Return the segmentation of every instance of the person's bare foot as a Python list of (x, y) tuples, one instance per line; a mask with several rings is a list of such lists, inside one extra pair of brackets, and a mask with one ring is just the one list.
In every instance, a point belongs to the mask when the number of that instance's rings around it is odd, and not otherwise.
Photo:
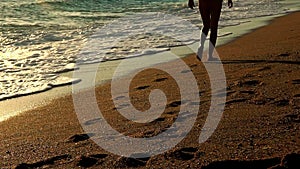
[(220, 61), (218, 58), (210, 57), (206, 60), (209, 62), (215, 62)]

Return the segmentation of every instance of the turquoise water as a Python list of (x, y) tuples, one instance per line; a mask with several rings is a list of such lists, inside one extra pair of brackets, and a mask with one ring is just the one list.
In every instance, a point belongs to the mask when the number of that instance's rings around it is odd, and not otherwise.
[[(75, 59), (83, 46), (95, 31), (117, 19), (138, 13), (157, 12), (164, 13), (180, 17), (193, 23), (200, 28), (201, 26), (201, 21), (197, 10), (191, 10), (186, 7), (187, 0), (25, 0), (21, 1), (17, 0), (1, 0), (0, 6), (0, 100), (34, 93), (47, 90), (57, 86), (70, 84), (81, 80), (79, 79), (72, 79), (60, 76), (62, 72), (70, 71), (76, 69)], [(245, 22), (251, 22), (251, 18), (287, 13), (291, 9), (281, 0), (253, 0), (249, 1), (241, 0), (234, 0), (234, 8), (230, 9), (225, 7), (226, 3), (225, 1), (222, 14), (220, 21), (220, 29), (230, 26), (242, 24)], [(109, 56), (102, 58), (90, 58), (81, 61), (83, 64), (87, 63), (125, 58), (130, 55), (143, 54), (144, 51), (150, 49), (155, 52), (163, 51), (173, 46), (180, 45), (180, 42), (174, 41), (167, 37), (145, 34), (142, 33), (138, 36), (131, 37), (130, 40), (119, 44), (112, 49)], [(169, 27), (175, 30), (183, 29), (180, 24), (174, 24)], [(139, 23), (141, 27), (152, 23), (140, 21)], [(194, 39), (190, 39), (191, 43), (196, 42), (198, 38), (196, 35)], [(102, 48), (109, 47), (110, 44), (103, 43)], [(123, 25), (128, 28), (131, 25)], [(158, 22), (160, 18), (155, 18)]]
[[(139, 12), (160, 12), (172, 14), (187, 18), (195, 23), (199, 23), (199, 16), (192, 15), (191, 10), (186, 9), (186, 4), (187, 0), (25, 0), (21, 1), (11, 0), (2, 0), (0, 6), (1, 12), (0, 16), (1, 32), (1, 42), (2, 47), (7, 45), (20, 46), (34, 45), (50, 41), (56, 41), (65, 40), (77, 36), (90, 33), (94, 29), (102, 26), (122, 16)], [(258, 0), (248, 1), (236, 0), (234, 9), (230, 10), (224, 7), (221, 19), (221, 27), (239, 24), (241, 19), (250, 18), (261, 16), (272, 15), (287, 11), (282, 4), (280, 0)], [(68, 36), (61, 36), (55, 34), (65, 34)]]

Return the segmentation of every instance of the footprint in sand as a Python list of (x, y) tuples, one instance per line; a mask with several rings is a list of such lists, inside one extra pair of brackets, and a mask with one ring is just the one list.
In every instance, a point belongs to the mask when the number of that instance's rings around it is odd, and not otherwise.
[(296, 98), (300, 97), (300, 92), (299, 94), (296, 94), (292, 97)]
[(277, 56), (282, 57), (287, 57), (291, 55), (288, 53), (282, 53)]
[[(134, 153), (129, 156), (131, 157), (145, 162), (149, 161), (150, 157), (150, 154), (146, 153)], [(142, 158), (135, 158), (137, 157), (144, 157)]]
[(115, 100), (119, 100), (125, 98), (125, 96), (119, 96), (114, 99)]
[(199, 91), (199, 96), (202, 96), (205, 92), (206, 91)]
[(226, 104), (238, 103), (247, 101), (249, 99), (243, 98), (236, 98), (238, 99), (233, 99), (226, 101), (225, 105)]
[(248, 90), (243, 90), (239, 92), (242, 94), (252, 94), (250, 95), (255, 94), (255, 91), (249, 90)]
[(149, 85), (144, 85), (146, 86), (140, 86), (134, 89), (138, 90), (142, 90), (146, 89), (150, 87)]
[(96, 119), (89, 120), (84, 123), (84, 125), (90, 125), (94, 124), (98, 122), (100, 122), (100, 118), (96, 118)]
[(90, 156), (90, 157), (100, 159), (106, 158), (108, 155), (109, 154), (93, 154), (91, 155)]
[(289, 105), (290, 101), (286, 99), (281, 99), (283, 100), (278, 100), (273, 102), (272, 104), (277, 105), (275, 106), (281, 107)]
[(173, 115), (179, 112), (174, 111), (170, 111), (165, 114), (168, 114)]
[(131, 158), (125, 157), (121, 157), (115, 161), (114, 166), (117, 167), (123, 168), (134, 167), (142, 167), (146, 165), (148, 160), (151, 158)]
[(97, 164), (98, 160), (98, 159), (90, 157), (82, 156), (78, 157), (77, 156), (76, 162), (77, 160), (77, 164), (75, 164), (79, 167), (83, 167), (86, 168), (91, 167)]
[(160, 117), (156, 119), (153, 121), (158, 122), (165, 121), (166, 118), (164, 117)]
[(231, 92), (220, 92), (215, 94), (212, 96), (219, 97), (223, 97), (227, 96), (231, 94)]
[(91, 167), (95, 165), (101, 161), (98, 160), (106, 158), (109, 155), (105, 154), (92, 154), (94, 155), (84, 156), (80, 156), (76, 158), (76, 163), (77, 163), (76, 165), (80, 167), (85, 167), (83, 168)]
[(188, 66), (191, 68), (194, 68), (198, 66), (197, 64), (193, 64)]
[(185, 70), (181, 71), (181, 73), (187, 73), (192, 71), (190, 70)]
[(174, 101), (169, 104), (168, 105), (167, 107), (177, 107), (181, 105), (181, 101)]
[(293, 113), (295, 114), (290, 114), (283, 117), (279, 122), (279, 124), (284, 124), (299, 123), (300, 121), (300, 115), (298, 114)]
[(131, 106), (129, 105), (131, 104), (125, 103), (120, 105), (116, 108), (115, 106), (113, 109), (114, 110), (121, 109), (127, 107)]
[(244, 80), (246, 81), (239, 82), (239, 84), (237, 85), (242, 86), (256, 86), (261, 84), (263, 83), (259, 80)]
[(153, 124), (165, 121), (167, 119), (164, 117), (160, 117), (156, 119), (149, 123), (152, 124)]
[(179, 122), (186, 122), (187, 119), (192, 118), (193, 118), (194, 114), (187, 112), (183, 112), (182, 116), (180, 116), (182, 117), (176, 120)]
[(156, 79), (152, 82), (161, 82), (167, 80), (169, 78), (159, 78), (157, 79)]
[(251, 99), (250, 102), (252, 104), (259, 105), (263, 105), (274, 102), (275, 98), (267, 98), (262, 96), (258, 96), (258, 97)]
[(270, 66), (267, 66), (263, 67), (257, 70), (260, 71), (270, 70), (272, 68)]
[(190, 160), (194, 158), (195, 156), (195, 154), (198, 150), (198, 148), (192, 147), (183, 147), (185, 148), (181, 148), (176, 150), (172, 152), (171, 152), (169, 156), (176, 159), (181, 160)]
[(237, 92), (233, 90), (228, 90), (230, 91), (226, 91), (226, 95), (229, 96)]
[(300, 94), (296, 94), (292, 97), (294, 98), (290, 101), (290, 103), (293, 107), (297, 109), (300, 108)]
[(292, 80), (292, 84), (300, 84), (300, 79), (294, 79), (296, 80)]
[(91, 137), (95, 135), (94, 133), (89, 133), (87, 134), (76, 134), (70, 137), (67, 141), (68, 142), (77, 143), (78, 142), (87, 140)]
[(143, 131), (143, 136), (144, 138), (148, 138), (152, 137), (156, 135), (156, 133), (155, 129), (148, 129), (150, 130)]
[(16, 166), (15, 169), (23, 169), (36, 168), (40, 168), (47, 165), (52, 165), (59, 162), (60, 164), (64, 162), (63, 161), (67, 162), (70, 161), (71, 157), (71, 155), (67, 154), (64, 155), (56, 156), (43, 160), (33, 163), (22, 163)]

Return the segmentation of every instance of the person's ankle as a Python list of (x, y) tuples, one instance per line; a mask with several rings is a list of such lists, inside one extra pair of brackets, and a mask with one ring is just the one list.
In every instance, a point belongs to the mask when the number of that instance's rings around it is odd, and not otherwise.
[(202, 59), (203, 51), (203, 47), (199, 46), (198, 50), (197, 51), (197, 57), (200, 61)]

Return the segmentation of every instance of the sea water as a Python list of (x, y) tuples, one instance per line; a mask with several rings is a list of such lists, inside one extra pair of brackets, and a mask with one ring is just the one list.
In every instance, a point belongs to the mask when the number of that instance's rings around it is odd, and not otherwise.
[[(132, 56), (138, 56), (165, 51), (174, 46), (182, 45), (182, 43), (171, 38), (161, 35), (155, 35), (141, 32), (139, 35), (130, 37), (125, 41), (115, 44), (112, 48), (110, 43), (103, 42), (101, 46), (98, 50), (108, 50), (106, 56), (81, 57), (78, 63), (78, 55), (88, 40), (96, 31), (118, 19), (138, 13), (148, 14), (159, 13), (173, 15), (189, 21), (197, 26), (200, 31), (201, 25), (201, 20), (198, 12), (187, 8), (187, 0), (21, 0), (1, 0), (0, 9), (0, 100), (30, 94), (47, 90), (57, 86), (66, 85), (80, 81), (80, 79), (74, 79), (62, 76), (61, 73), (74, 70), (78, 67), (76, 63), (85, 64), (99, 62), (107, 62), (117, 59), (125, 59)], [(284, 0), (234, 0), (234, 7), (231, 9), (227, 9), (225, 0), (220, 21), (220, 28), (242, 24), (245, 22), (251, 22), (251, 19), (257, 17), (283, 14), (291, 11), (291, 8), (286, 6)], [(141, 27), (151, 24), (158, 24), (160, 19), (156, 18), (155, 23), (151, 20), (140, 20), (136, 22)], [(180, 30), (183, 26), (179, 24), (172, 24), (169, 29)], [(122, 27), (118, 27), (115, 31), (133, 26), (125, 23)], [(193, 43), (198, 41), (198, 34), (193, 39), (189, 39), (189, 43)]]

